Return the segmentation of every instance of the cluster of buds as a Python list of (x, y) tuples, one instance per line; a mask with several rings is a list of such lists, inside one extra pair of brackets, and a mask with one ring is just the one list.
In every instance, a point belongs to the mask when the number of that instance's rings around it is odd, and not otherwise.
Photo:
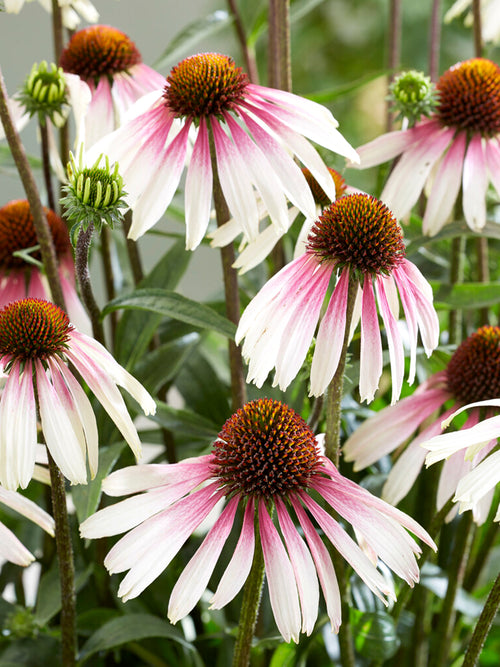
[(40, 123), (44, 124), (47, 117), (58, 127), (62, 127), (66, 120), (66, 107), (67, 103), (66, 80), (63, 70), (53, 63), (49, 66), (45, 60), (39, 64), (35, 62), (30, 73), (17, 97), (31, 117), (37, 114)]
[(123, 218), (123, 212), (119, 209), (128, 208), (123, 198), (126, 194), (123, 189), (123, 180), (118, 171), (118, 162), (111, 170), (108, 157), (104, 155), (104, 166), (99, 166), (103, 157), (102, 153), (91, 167), (84, 166), (82, 152), (80, 151), (78, 163), (70, 152), (70, 161), (67, 166), (68, 183), (65, 187), (66, 196), (60, 201), (65, 209), (65, 217), (74, 224), (70, 234), (73, 244), (76, 245), (76, 238), (81, 226), (85, 231), (92, 222), (99, 233), (104, 222), (113, 228), (115, 223), (121, 222)]
[(429, 116), (434, 112), (439, 103), (438, 93), (435, 86), (429, 77), (415, 70), (412, 70), (402, 73), (396, 77), (389, 87), (389, 94), (387, 98), (391, 103), (394, 111), (398, 112), (397, 120), (406, 119), (410, 126), (420, 119), (422, 115)]

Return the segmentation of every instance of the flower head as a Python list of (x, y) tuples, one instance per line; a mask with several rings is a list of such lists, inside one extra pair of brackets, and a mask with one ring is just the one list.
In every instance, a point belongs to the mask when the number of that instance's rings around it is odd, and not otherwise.
[(118, 163), (111, 170), (107, 156), (104, 157), (104, 165), (99, 164), (103, 158), (101, 154), (91, 167), (84, 166), (82, 152), (80, 151), (78, 166), (74, 157), (70, 152), (70, 161), (67, 166), (68, 184), (65, 188), (66, 195), (61, 201), (65, 209), (65, 213), (68, 220), (74, 223), (71, 234), (73, 240), (76, 237), (81, 225), (85, 231), (89, 224), (93, 223), (99, 233), (103, 223), (107, 223), (112, 229), (115, 223), (123, 221), (123, 214), (120, 208), (126, 208), (126, 204), (123, 198), (126, 194), (123, 190), (123, 181), (118, 171)]
[(164, 77), (142, 62), (142, 56), (132, 40), (123, 32), (113, 27), (105, 25), (94, 25), (75, 32), (61, 55), (60, 65), (64, 71), (76, 75), (89, 86), (92, 92), (92, 98), (86, 118), (85, 143), (90, 146), (103, 136), (120, 126), (129, 107), (141, 97), (163, 85)]
[(475, 58), (457, 64), (445, 72), (436, 84), (440, 102), (430, 118), (421, 120), (412, 128), (383, 135), (359, 149), (362, 168), (369, 167), (401, 155), (390, 175), (381, 196), (398, 218), (403, 217), (410, 211), (425, 186), (429, 194), (423, 220), (424, 233), (434, 235), (449, 219), (461, 187), (463, 214), (469, 227), (477, 231), (484, 227), (486, 220), (486, 190), (490, 181), (500, 195), (500, 146), (498, 139), (500, 132), (500, 67), (491, 60)]
[[(7, 490), (0, 486), (0, 503), (7, 507), (14, 510), (32, 521), (41, 527), (50, 535), (54, 537), (54, 521), (51, 516), (32, 501), (16, 492)], [(0, 563), (5, 560), (21, 566), (27, 566), (36, 559), (33, 555), (4, 524), (0, 522)]]
[(8, 490), (26, 486), (32, 477), (35, 461), (37, 437), (37, 410), (45, 441), (52, 456), (64, 475), (73, 483), (87, 483), (86, 454), (92, 476), (97, 473), (98, 435), (96, 422), (90, 402), (68, 365), (75, 368), (110, 416), (137, 457), (140, 453), (141, 445), (136, 431), (117, 386), (122, 386), (137, 400), (146, 414), (155, 413), (155, 402), (142, 386), (116, 362), (103, 346), (73, 328), (66, 314), (54, 304), (38, 299), (29, 298), (11, 303), (0, 311), (0, 366), (8, 377), (0, 402), (0, 481)]
[[(259, 399), (245, 405), (225, 423), (209, 455), (171, 465), (134, 466), (114, 473), (103, 482), (106, 492), (113, 495), (149, 490), (98, 512), (81, 525), (82, 536), (94, 538), (131, 530), (114, 546), (105, 559), (105, 564), (111, 573), (129, 570), (118, 590), (125, 600), (139, 595), (167, 566), (187, 539), (221, 499), (226, 503), (222, 513), (178, 579), (170, 597), (168, 616), (174, 623), (189, 613), (203, 594), (232, 529), (237, 509), (243, 510), (243, 522), (238, 543), (212, 599), (212, 608), (221, 608), (237, 595), (249, 576), (257, 538), (261, 542), (272, 609), (279, 630), (286, 641), (298, 641), (300, 632), (312, 633), (318, 612), (319, 580), (333, 629), (338, 630), (340, 623), (340, 599), (336, 577), (328, 552), (312, 521), (316, 522), (327, 537), (376, 595), (393, 595), (392, 589), (362, 550), (330, 515), (311, 496), (312, 490), (359, 531), (376, 554), (411, 585), (419, 579), (415, 556), (420, 550), (403, 526), (432, 546), (433, 542), (424, 530), (414, 521), (341, 476), (331, 462), (320, 454), (314, 435), (301, 417), (286, 405), (271, 399)], [(270, 513), (273, 503), (281, 536)], [(303, 532), (303, 538), (295, 527), (294, 514)]]
[(435, 88), (430, 78), (426, 76), (421, 72), (411, 70), (402, 73), (396, 77), (389, 87), (390, 94), (388, 97), (398, 115), (398, 119), (406, 119), (411, 124), (420, 119), (423, 115), (428, 116), (433, 112), (438, 104), (438, 99)]
[[(50, 290), (46, 279), (42, 272), (41, 256), (28, 200), (14, 200), (0, 208), (0, 308), (11, 302), (28, 297), (51, 299)], [(58, 271), (66, 304), (71, 321), (83, 331), (90, 331), (90, 324), (86, 313), (76, 293), (74, 265), (68, 233), (64, 221), (51, 209), (45, 208), (44, 210), (51, 233), (58, 264)]]
[(64, 109), (68, 102), (66, 88), (66, 81), (63, 71), (53, 63), (49, 67), (45, 61), (33, 65), (30, 74), (26, 80), (23, 88), (18, 95), (18, 99), (22, 102), (30, 117), (37, 114), (41, 124), (45, 124), (47, 116), (57, 126), (62, 126), (66, 121)]
[[(384, 409), (368, 419), (348, 438), (343, 448), (344, 460), (354, 461), (355, 470), (363, 469), (404, 444), (422, 426), (426, 424), (400, 455), (390, 472), (382, 493), (382, 498), (395, 505), (408, 493), (422, 468), (426, 454), (422, 445), (441, 432), (441, 422), (470, 402), (479, 405), (481, 401), (490, 401), (500, 395), (500, 327), (484, 326), (469, 336), (454, 352), (445, 370), (437, 373), (424, 382), (413, 395), (404, 399), (397, 404)], [(488, 442), (482, 451), (474, 453), (473, 458), (464, 457), (463, 452), (457, 450), (444, 464), (440, 477), (437, 496), (437, 504), (440, 509), (456, 489), (461, 479), (475, 467), (492, 449), (494, 442)], [(485, 522), (491, 502), (491, 495), (485, 495), (484, 499), (474, 505), (474, 519), (479, 524)], [(480, 422), (480, 407), (475, 407), (470, 409), (466, 429)], [(442, 416), (429, 420), (433, 414), (443, 410)], [(448, 434), (450, 439), (459, 434)]]
[[(259, 215), (256, 192), (275, 225), (284, 231), (289, 228), (285, 195), (307, 215), (314, 216), (314, 202), (304, 177), (289, 152), (295, 154), (311, 171), (332, 200), (335, 196), (334, 187), (325, 165), (303, 135), (351, 159), (358, 160), (355, 152), (336, 129), (337, 122), (324, 107), (289, 93), (252, 84), (231, 58), (217, 53), (203, 53), (187, 58), (174, 67), (159, 91), (151, 96), (149, 109), (133, 118), (121, 128), (98, 144), (94, 150), (104, 152), (120, 163), (133, 214), (129, 237), (137, 239), (158, 221), (169, 204), (179, 184), (188, 154), (189, 138), (195, 143), (190, 156), (185, 189), (186, 247), (193, 250), (204, 236), (210, 217), (213, 177), (211, 151), (216, 162), (219, 181), (230, 212), (248, 241), (254, 239), (258, 233)], [(138, 111), (143, 109), (144, 100), (138, 103)]]
[(358, 287), (351, 333), (361, 316), (361, 343), (360, 392), (362, 400), (372, 400), (382, 371), (382, 351), (375, 295), (386, 330), (389, 346), (393, 383), (393, 402), (399, 397), (404, 373), (404, 352), (396, 321), (398, 311), (397, 296), (399, 292), (410, 334), (411, 348), (410, 383), (414, 378), (418, 330), (420, 329), (425, 350), (428, 356), (437, 344), (439, 330), (437, 316), (432, 305), (432, 290), (416, 267), (406, 259), (400, 228), (388, 208), (375, 198), (362, 194), (353, 194), (340, 198), (323, 211), (309, 235), (305, 253), (286, 266), (267, 283), (243, 312), (236, 334), (238, 344), (245, 337), (242, 353), (249, 362), (248, 380), (261, 386), (272, 367), (276, 368), (274, 384), (285, 389), (298, 372), (307, 354), (320, 315), (320, 311), (332, 276), (337, 276), (338, 280), (318, 330), (311, 370), (311, 395), (323, 394), (337, 369), (344, 338), (349, 281), (356, 281)]

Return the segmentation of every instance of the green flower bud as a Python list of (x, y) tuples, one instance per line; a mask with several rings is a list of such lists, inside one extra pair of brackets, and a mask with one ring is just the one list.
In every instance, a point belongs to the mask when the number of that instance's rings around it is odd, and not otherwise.
[(39, 64), (35, 63), (32, 68), (30, 73), (17, 97), (31, 117), (37, 113), (40, 123), (44, 124), (47, 116), (58, 127), (65, 123), (65, 108), (68, 102), (66, 92), (66, 82), (63, 70), (53, 63), (48, 67), (46, 60)]
[(439, 102), (438, 95), (435, 87), (430, 78), (422, 73), (414, 70), (402, 73), (395, 78), (389, 89), (390, 93), (387, 99), (393, 104), (394, 110), (398, 112), (398, 119), (406, 118), (411, 126), (418, 121), (422, 115), (429, 116), (434, 112)]
[(4, 631), (13, 639), (32, 638), (36, 638), (40, 632), (40, 627), (35, 618), (33, 613), (30, 609), (19, 606), (16, 606), (14, 610), (7, 615), (4, 622)]
[[(119, 167), (117, 162), (111, 170), (108, 157), (101, 154), (92, 167), (83, 166), (82, 151), (80, 151), (79, 161), (77, 165), (74, 155), (70, 153), (70, 161), (67, 166), (68, 183), (65, 187), (66, 196), (60, 202), (65, 208), (65, 215), (67, 219), (75, 224), (71, 231), (71, 237), (74, 243), (81, 225), (85, 231), (92, 222), (99, 232), (103, 223), (108, 224), (112, 229), (115, 223), (122, 221), (123, 217), (122, 208), (128, 208), (123, 198), (126, 194), (123, 189), (123, 181), (118, 171)], [(104, 156), (104, 166), (99, 165)]]

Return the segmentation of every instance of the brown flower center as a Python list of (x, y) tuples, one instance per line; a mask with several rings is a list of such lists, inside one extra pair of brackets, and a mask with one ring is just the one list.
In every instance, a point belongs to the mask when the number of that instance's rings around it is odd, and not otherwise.
[(78, 75), (83, 79), (98, 79), (105, 74), (111, 77), (115, 73), (127, 71), (133, 66), (142, 62), (142, 57), (134, 43), (127, 35), (113, 27), (104, 25), (95, 25), (82, 29), (74, 34), (61, 55), (60, 64), (64, 71)]
[(500, 68), (490, 60), (479, 58), (475, 58), (458, 63), (444, 73), (438, 81), (437, 86), (440, 101), (437, 112), (443, 125), (454, 127), (460, 130), (467, 130), (488, 137), (494, 136), (500, 132)]
[[(302, 171), (310, 188), (316, 204), (323, 208), (324, 208), (333, 202), (326, 194), (309, 170), (303, 167)], [(327, 168), (335, 185), (336, 198), (341, 197), (345, 192), (347, 188), (347, 185), (344, 178), (339, 172), (332, 168)]]
[(457, 349), (449, 361), (447, 368), (447, 378), (448, 388), (458, 401), (468, 403), (496, 398), (500, 397), (500, 327), (484, 326), (469, 336)]
[(14, 360), (25, 361), (29, 359), (37, 359), (44, 360), (63, 351), (67, 345), (71, 328), (67, 314), (53, 303), (38, 299), (28, 298), (7, 304), (0, 312), (0, 355), (11, 355)]
[(252, 401), (245, 405), (226, 421), (213, 447), (215, 458), (215, 473), (223, 482), (229, 493), (271, 498), (275, 495), (284, 496), (295, 490), (307, 488), (309, 479), (319, 465), (319, 457), (314, 435), (303, 419), (289, 407), (275, 400), (266, 398)]
[(340, 198), (325, 209), (314, 225), (308, 238), (307, 251), (313, 253), (322, 261), (334, 261), (339, 268), (348, 266), (358, 279), (363, 279), (365, 273), (387, 275), (402, 262), (405, 256), (405, 250), (401, 230), (391, 211), (381, 202), (372, 196), (361, 194), (352, 194)]
[[(24, 267), (28, 266), (22, 258), (13, 256), (14, 252), (24, 250), (36, 246), (38, 242), (29, 205), (26, 200), (14, 200), (0, 208), (0, 270), (7, 271), (11, 269)], [(57, 257), (61, 256), (70, 251), (70, 242), (65, 222), (55, 213), (51, 209), (44, 208), (55, 246)], [(41, 255), (39, 250), (31, 252), (31, 256), (41, 262)]]
[(230, 111), (244, 99), (244, 93), (248, 82), (248, 78), (241, 68), (236, 66), (232, 58), (216, 53), (207, 53), (195, 55), (185, 59), (173, 68), (167, 79), (164, 95), (167, 105), (178, 117), (187, 117), (198, 118), (204, 116), (219, 115), (226, 111)]

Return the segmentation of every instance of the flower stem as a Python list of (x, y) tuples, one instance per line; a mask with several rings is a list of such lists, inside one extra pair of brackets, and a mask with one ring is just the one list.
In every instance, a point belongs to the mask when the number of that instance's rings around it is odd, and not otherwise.
[(349, 336), (354, 305), (358, 288), (358, 284), (357, 280), (350, 278), (349, 283), (346, 308), (345, 332), (343, 344), (336, 372), (331, 381), (327, 391), (326, 414), (325, 451), (327, 457), (338, 467), (339, 463), (340, 449), (341, 405), (345, 366), (349, 341)]
[(258, 526), (257, 509), (254, 520), (255, 540), (255, 549), (252, 566), (244, 588), (237, 637), (233, 656), (232, 667), (247, 667), (250, 662), (250, 657), (251, 643), (254, 635), (260, 603), (265, 571), (263, 555)]
[(433, 0), (432, 7), (430, 25), (430, 33), (429, 40), (430, 44), (429, 57), (429, 73), (430, 77), (433, 82), (437, 81), (439, 74), (439, 62), (441, 33), (441, 0)]
[[(465, 237), (461, 236), (452, 240), (450, 267), (450, 284), (453, 285), (463, 282), (464, 264)], [(462, 320), (462, 310), (449, 310), (449, 343), (453, 344), (457, 344), (461, 342)]]
[[(103, 225), (101, 230), (100, 241), (101, 239), (102, 263), (106, 289), (106, 296), (108, 301), (110, 301), (116, 296), (111, 254), (111, 235), (109, 227), (107, 225)], [(110, 313), (111, 329), (111, 340), (114, 341), (118, 320), (117, 310)]]
[(93, 231), (94, 231), (94, 225), (91, 221), (85, 230), (81, 228), (79, 233), (75, 250), (75, 271), (79, 286), (81, 295), (91, 320), (94, 338), (105, 346), (104, 330), (100, 317), (100, 310), (94, 297), (91, 285), (88, 263), (89, 253)]
[(236, 3), (235, 0), (227, 0), (232, 15), (234, 20), (237, 35), (244, 58), (246, 71), (252, 83), (258, 84), (259, 80), (257, 67), (254, 50), (250, 49), (247, 41), (244, 24)]
[(47, 199), (49, 208), (55, 211), (55, 203), (51, 179), (51, 172), (49, 154), (49, 152), (47, 122), (46, 121), (42, 123), (39, 123), (39, 127), (41, 139), (42, 151), (42, 160), (44, 180), (47, 193)]
[(431, 663), (432, 667), (441, 667), (447, 664), (455, 616), (454, 608), (457, 591), (461, 587), (465, 574), (465, 568), (471, 546), (473, 531), (473, 520), (472, 511), (468, 511), (462, 518), (456, 534), (456, 541), (448, 571), (448, 585), (439, 618), (439, 622), (436, 635), (439, 639), (437, 651), (433, 652), (434, 659)]
[(27, 159), (25, 151), (10, 115), (7, 103), (8, 97), (2, 72), (0, 67), (0, 117), (12, 156), (16, 164), (29, 204), (31, 212), (44, 267), (54, 303), (65, 310), (64, 298), (59, 276), (57, 260), (50, 230), (40, 198), (37, 186)]
[(56, 64), (58, 64), (63, 50), (64, 42), (62, 16), (61, 8), (58, 0), (52, 0), (52, 27), (53, 35), (54, 55)]
[(481, 7), (481, 0), (472, 0), (473, 25), (474, 47), (475, 57), (479, 58), (482, 57), (483, 48), (482, 35)]
[(76, 596), (74, 578), (75, 578), (73, 552), (67, 511), (65, 485), (64, 477), (47, 450), (51, 483), (52, 506), (55, 523), (55, 536), (59, 567), (59, 573), (61, 589), (61, 621), (62, 661), (63, 667), (71, 667), (75, 666), (76, 644)]
[[(233, 243), (221, 248), (221, 256), (226, 305), (226, 314), (229, 320), (237, 324), (240, 317), (240, 303), (237, 271), (233, 268), (235, 259)], [(229, 359), (231, 382), (232, 410), (236, 411), (246, 403), (246, 387), (243, 369), (243, 362), (240, 349), (233, 340), (229, 340)], [(229, 212), (219, 180), (215, 147), (211, 127), (208, 123), (211, 161), (213, 176), (213, 197), (218, 228), (229, 220)]]
[(292, 88), (291, 67), (290, 19), (290, 0), (269, 0), (269, 12), (268, 19), (269, 31), (268, 54), (268, 80), (269, 86), (290, 92)]
[[(401, 0), (390, 0), (389, 15), (389, 31), (388, 39), (389, 43), (388, 50), (388, 59), (389, 79), (388, 84), (390, 84), (394, 78), (396, 71), (400, 66), (401, 46), (402, 10), (401, 9)], [(386, 125), (387, 131), (393, 130), (394, 116), (388, 105), (386, 120)]]
[(494, 583), (477, 623), (464, 659), (462, 667), (474, 667), (477, 663), (485, 641), (498, 610), (500, 606), (500, 573)]
[(134, 281), (136, 286), (141, 282), (144, 277), (144, 275), (141, 258), (139, 252), (137, 243), (128, 237), (128, 233), (130, 229), (132, 217), (132, 211), (129, 209), (125, 214), (123, 220), (123, 229), (125, 237), (127, 251)]

